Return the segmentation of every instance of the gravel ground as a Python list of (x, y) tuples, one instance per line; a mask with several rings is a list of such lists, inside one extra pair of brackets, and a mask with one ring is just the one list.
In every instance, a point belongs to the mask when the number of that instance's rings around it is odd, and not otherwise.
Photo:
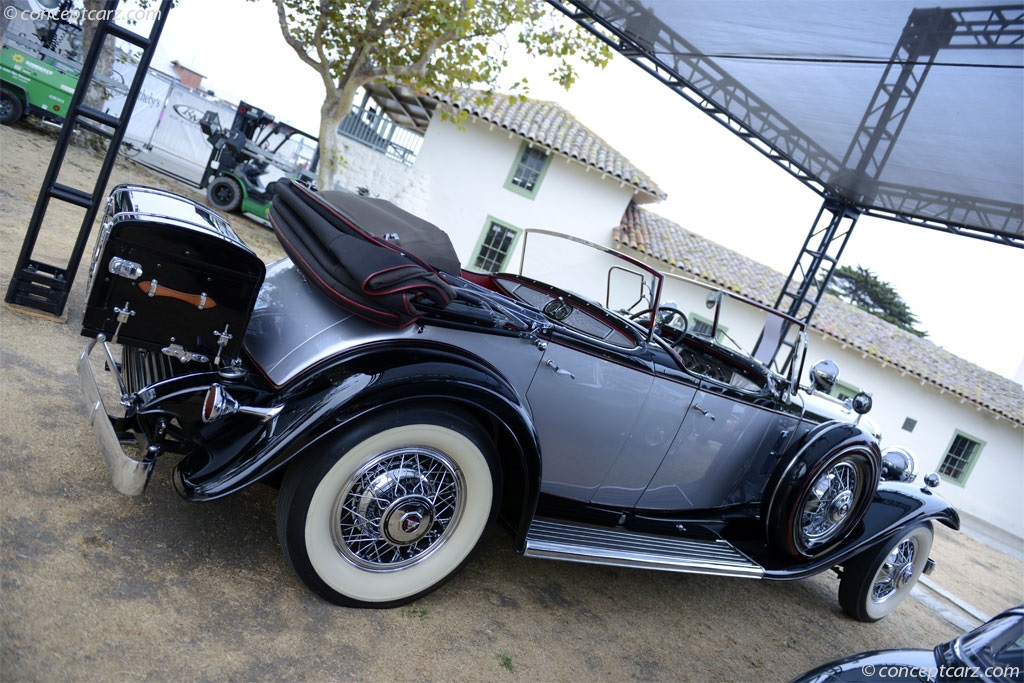
[[(837, 580), (830, 574), (786, 584), (569, 564), (516, 557), (506, 533), (491, 531), (478, 558), (445, 588), (409, 606), (383, 611), (352, 610), (329, 605), (310, 594), (289, 570), (276, 541), (273, 490), (259, 485), (223, 501), (194, 506), (175, 496), (168, 478), (174, 461), (159, 461), (150, 489), (140, 498), (126, 498), (113, 492), (80, 403), (74, 362), (85, 341), (77, 334), (84, 303), (85, 274), (80, 273), (62, 324), (2, 307), (0, 314), (0, 482), (3, 492), (0, 564), (0, 681), (270, 680), (545, 680), (783, 681), (823, 661), (862, 650), (893, 647), (928, 647), (957, 635), (959, 630), (914, 599), (877, 625), (860, 624), (844, 617), (836, 601)], [(0, 129), (0, 283), (7, 286), (56, 136), (53, 129), (23, 125)], [(939, 528), (933, 556), (940, 562), (932, 580), (989, 615), (1024, 600), (1024, 564), (964, 536)], [(82, 214), (54, 205), (36, 253), (45, 263), (65, 263)], [(100, 158), (77, 147), (70, 152), (61, 183), (89, 187)], [(201, 197), (173, 181), (129, 162), (120, 162), (111, 181), (150, 184)], [(281, 253), (270, 230), (234, 216), (234, 228), (267, 261)]]

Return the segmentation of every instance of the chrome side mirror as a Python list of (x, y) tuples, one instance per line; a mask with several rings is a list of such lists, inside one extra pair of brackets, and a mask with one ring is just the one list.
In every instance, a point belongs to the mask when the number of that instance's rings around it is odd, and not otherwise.
[(818, 362), (812, 367), (809, 375), (812, 387), (816, 391), (823, 393), (829, 393), (835, 385), (839, 375), (839, 369), (837, 364), (833, 360), (826, 359)]

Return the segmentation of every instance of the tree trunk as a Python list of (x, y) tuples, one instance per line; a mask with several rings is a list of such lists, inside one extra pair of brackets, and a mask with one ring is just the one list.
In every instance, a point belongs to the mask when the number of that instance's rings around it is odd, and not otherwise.
[(318, 186), (320, 190), (333, 190), (342, 171), (345, 163), (340, 151), (340, 147), (338, 139), (338, 128), (341, 122), (351, 110), (355, 92), (358, 86), (348, 86), (337, 91), (337, 98), (332, 98), (328, 93), (321, 108), (321, 116), (319, 132), (319, 147), (320, 157), (318, 169)]

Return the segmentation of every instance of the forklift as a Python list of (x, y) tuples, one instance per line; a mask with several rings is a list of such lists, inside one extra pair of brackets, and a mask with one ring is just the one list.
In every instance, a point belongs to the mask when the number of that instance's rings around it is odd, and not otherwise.
[(316, 187), (316, 170), (319, 159), (318, 139), (290, 125), (276, 121), (272, 115), (243, 101), (239, 103), (230, 129), (223, 129), (217, 112), (209, 111), (200, 120), (200, 127), (213, 147), (200, 183), (200, 188), (206, 188), (208, 200), (213, 207), (224, 212), (242, 211), (266, 223), (277, 182), (282, 179), (295, 180), (310, 187)]

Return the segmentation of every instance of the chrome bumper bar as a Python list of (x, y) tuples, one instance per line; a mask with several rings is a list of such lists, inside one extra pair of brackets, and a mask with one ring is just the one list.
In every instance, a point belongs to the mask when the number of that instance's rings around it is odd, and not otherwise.
[[(97, 344), (101, 345), (106, 355), (111, 370), (117, 377), (118, 384), (122, 389), (124, 385), (112, 355), (103, 335), (99, 335), (96, 339), (90, 341), (81, 354), (78, 364), (78, 374), (91, 425), (109, 471), (114, 488), (120, 493), (131, 496), (140, 495), (145, 489), (151, 475), (154, 463), (134, 459), (127, 455), (107, 413), (96, 379), (90, 355)], [(140, 451), (147, 452), (144, 446)]]

